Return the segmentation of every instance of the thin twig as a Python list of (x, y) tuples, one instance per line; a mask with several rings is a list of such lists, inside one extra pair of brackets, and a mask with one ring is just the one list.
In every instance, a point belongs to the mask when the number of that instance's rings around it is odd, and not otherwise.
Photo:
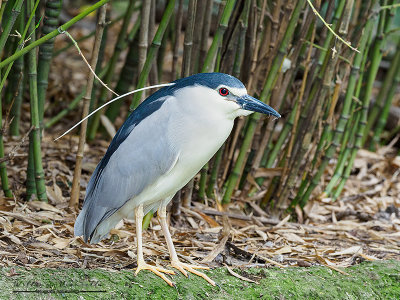
[(119, 96), (118, 94), (111, 89), (98, 77), (93, 69), (86, 59), (82, 52), (81, 51), (77, 43), (73, 38), (68, 32), (69, 31), (63, 31), (59, 32), (62, 33), (69, 37), (74, 45), (77, 49), (79, 54), (82, 58), (96, 79), (109, 91), (117, 96)]
[(61, 138), (67, 134), (82, 123), (84, 121), (103, 108), (113, 102), (129, 95), (133, 94), (137, 92), (143, 91), (149, 89), (161, 87), (170, 86), (176, 84), (174, 83), (165, 83), (167, 84), (162, 84), (151, 86), (145, 87), (140, 89), (134, 90), (119, 96), (107, 102), (92, 112), (83, 119), (81, 120), (72, 127), (65, 132), (60, 136), (55, 139), (54, 141), (56, 141)]
[(323, 23), (334, 36), (341, 41), (347, 46), (354, 51), (355, 51), (359, 53), (361, 52), (357, 49), (353, 47), (352, 47), (350, 43), (346, 41), (337, 34), (334, 31), (330, 26), (322, 17), (317, 11), (312, 4), (310, 0), (307, 0), (307, 1), (315, 14), (318, 16)]
[(10, 152), (5, 156), (1, 158), (0, 159), (0, 163), (7, 161), (13, 160), (13, 159), (15, 156), (15, 154), (18, 150), (25, 142), (25, 141), (29, 135), (33, 128), (33, 126), (31, 126), (26, 134), (23, 136), (18, 144), (12, 148)]
[[(94, 77), (98, 78), (93, 70), (95, 69), (97, 64), (100, 47), (104, 29), (106, 22), (106, 18), (107, 4), (106, 4), (100, 8), (99, 15), (99, 21), (97, 25), (95, 37), (95, 41), (93, 45), (93, 50), (91, 60), (91, 64), (88, 66), (91, 72), (89, 72), (87, 78), (87, 82), (86, 93), (84, 97), (84, 102), (82, 114), (83, 118), (87, 116), (89, 112), (89, 105), (93, 87)], [(87, 120), (82, 123), (79, 139), (78, 149), (76, 156), (76, 160), (69, 204), (70, 209), (77, 209), (78, 203), (79, 203), (80, 185), (81, 172), (84, 149), (86, 137), (87, 125)], [(71, 38), (77, 48), (77, 45), (68, 32), (65, 32), (67, 36)], [(78, 47), (79, 52), (86, 63), (87, 62)]]

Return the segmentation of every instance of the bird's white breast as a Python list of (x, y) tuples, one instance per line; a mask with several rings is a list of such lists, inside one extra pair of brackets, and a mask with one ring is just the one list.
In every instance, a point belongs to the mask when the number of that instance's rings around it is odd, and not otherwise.
[(170, 198), (199, 172), (202, 167), (206, 164), (222, 145), (228, 137), (232, 129), (236, 114), (231, 112), (237, 110), (237, 104), (233, 103), (227, 103), (222, 100), (217, 98), (213, 98), (215, 91), (207, 89), (202, 93), (191, 93), (186, 88), (186, 94), (179, 94), (174, 97), (168, 98), (158, 113), (168, 114), (170, 116), (167, 124), (158, 124), (158, 126), (167, 126), (166, 132), (169, 142), (177, 150), (179, 154), (175, 163), (167, 173), (163, 175), (152, 184), (144, 189), (141, 193), (125, 204), (121, 211), (128, 214), (123, 217), (132, 218), (135, 207), (142, 203), (145, 207)]

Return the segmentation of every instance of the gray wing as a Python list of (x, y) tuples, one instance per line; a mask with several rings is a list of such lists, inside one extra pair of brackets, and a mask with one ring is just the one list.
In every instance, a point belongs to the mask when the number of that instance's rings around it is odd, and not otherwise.
[[(75, 223), (75, 235), (83, 235), (86, 242), (91, 237), (99, 223), (108, 218), (129, 200), (138, 195), (146, 188), (171, 169), (175, 163), (179, 154), (167, 137), (167, 130), (170, 114), (162, 104), (159, 108), (133, 125), (129, 134), (115, 147), (117, 142), (113, 140), (107, 152), (93, 174), (88, 185), (87, 192), (82, 210)], [(118, 138), (119, 131), (114, 139)], [(130, 129), (125, 128), (125, 132)]]

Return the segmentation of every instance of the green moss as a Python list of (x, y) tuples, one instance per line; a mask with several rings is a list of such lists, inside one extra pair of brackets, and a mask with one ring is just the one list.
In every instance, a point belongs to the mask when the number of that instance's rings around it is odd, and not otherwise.
[(160, 278), (149, 272), (143, 270), (136, 278), (133, 271), (124, 271), (114, 272), (106, 270), (62, 269), (33, 269), (29, 270), (19, 267), (15, 267), (16, 275), (11, 276), (10, 268), (0, 269), (0, 299), (203, 299), (207, 298), (214, 299), (400, 299), (400, 261), (381, 261), (377, 262), (365, 262), (359, 265), (346, 269), (350, 277), (324, 267), (296, 268), (279, 269), (273, 268), (256, 268), (241, 270), (236, 270), (240, 275), (256, 280), (259, 284), (246, 282), (230, 275), (224, 267), (205, 272), (218, 283), (219, 287), (212, 287), (204, 280), (194, 275), (187, 278), (179, 273), (171, 278), (176, 284), (176, 288), (171, 288)]

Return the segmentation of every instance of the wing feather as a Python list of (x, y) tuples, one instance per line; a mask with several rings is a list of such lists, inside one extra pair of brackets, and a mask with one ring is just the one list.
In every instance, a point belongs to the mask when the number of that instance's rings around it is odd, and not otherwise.
[(168, 123), (171, 115), (163, 104), (168, 99), (164, 99), (158, 106), (152, 107), (153, 111), (138, 121), (132, 122), (134, 116), (127, 120), (115, 136), (106, 154), (96, 168), (89, 182), (83, 208), (75, 223), (75, 235), (83, 235), (86, 242), (91, 237), (99, 224), (113, 214), (128, 201), (138, 195), (148, 186), (152, 184), (171, 169), (176, 162), (179, 153), (168, 139), (167, 134)]

